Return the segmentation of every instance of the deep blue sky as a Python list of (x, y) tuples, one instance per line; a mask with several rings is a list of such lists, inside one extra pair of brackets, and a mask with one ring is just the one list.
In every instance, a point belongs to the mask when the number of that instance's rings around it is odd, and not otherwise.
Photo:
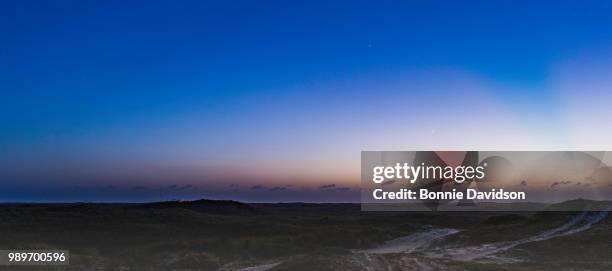
[[(597, 142), (603, 149), (610, 146), (589, 138), (589, 133), (576, 136), (576, 123), (608, 121), (609, 111), (597, 111), (587, 117), (569, 109), (610, 98), (606, 91), (612, 41), (612, 3), (606, 1), (137, 1), (3, 1), (0, 5), (0, 171), (0, 200), (143, 200), (207, 196), (255, 200), (285, 200), (288, 189), (305, 200), (349, 200), (355, 193), (359, 151), (370, 148), (409, 148), (413, 146), (476, 146), (442, 137), (433, 139), (425, 134), (445, 129), (430, 123), (451, 122), (456, 124), (479, 115), (498, 125), (497, 133), (531, 133), (534, 141), (519, 139), (517, 146), (533, 147), (554, 133), (553, 146), (582, 146), (583, 142)], [(409, 123), (396, 122), (400, 113), (429, 125), (422, 130), (407, 129)], [(332, 183), (338, 191), (322, 197), (316, 190)], [(469, 113), (461, 106), (453, 107), (453, 100), (468, 98)], [(432, 109), (441, 101), (451, 114)], [(490, 142), (485, 147), (505, 146), (502, 140)], [(455, 138), (463, 139), (467, 131)]]

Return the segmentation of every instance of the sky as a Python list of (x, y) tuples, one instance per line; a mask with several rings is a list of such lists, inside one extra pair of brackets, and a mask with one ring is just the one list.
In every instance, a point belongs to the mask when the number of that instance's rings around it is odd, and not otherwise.
[(143, 201), (177, 199), (218, 198), (251, 201), (305, 201), (340, 202), (358, 199), (360, 150), (611, 150), (612, 90), (612, 3), (605, 1), (337, 1), (26, 1), (0, 2), (0, 181), (0, 201)]

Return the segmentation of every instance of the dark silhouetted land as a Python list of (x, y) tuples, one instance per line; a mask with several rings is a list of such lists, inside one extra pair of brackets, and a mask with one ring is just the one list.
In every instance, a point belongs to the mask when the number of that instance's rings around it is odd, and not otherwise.
[(231, 201), (200, 200), (187, 202), (176, 201), (141, 204), (0, 204), (0, 249), (65, 249), (71, 252), (70, 267), (24, 267), (17, 270), (330, 270), (549, 270), (612, 270), (612, 223), (606, 212), (362, 212), (358, 204), (248, 204)]

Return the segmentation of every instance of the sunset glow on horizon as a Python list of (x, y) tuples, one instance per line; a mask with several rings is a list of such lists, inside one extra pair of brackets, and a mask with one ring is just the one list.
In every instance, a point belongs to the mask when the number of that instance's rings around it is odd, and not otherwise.
[(436, 3), (384, 3), (385, 15), (367, 2), (338, 4), (278, 2), (276, 11), (267, 10), (256, 3), (193, 2), (171, 3), (154, 1), (147, 6), (128, 6), (119, 1), (89, 3), (64, 1), (52, 4), (1, 3), (0, 82), (0, 128), (0, 181), (4, 188), (0, 201), (139, 201), (206, 198), (264, 201), (346, 202), (359, 200), (360, 152), (368, 150), (585, 150), (612, 151), (612, 29), (611, 6), (603, 1), (580, 6), (536, 4), (525, 9), (479, 1), (470, 4)]

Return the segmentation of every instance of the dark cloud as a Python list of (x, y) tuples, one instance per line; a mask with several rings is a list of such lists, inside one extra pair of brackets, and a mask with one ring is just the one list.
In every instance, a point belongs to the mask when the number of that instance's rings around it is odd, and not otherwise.
[(191, 185), (185, 185), (183, 186), (178, 188), (178, 190), (187, 190), (193, 188), (193, 186)]
[(576, 185), (579, 186), (583, 183), (580, 182), (577, 182)]
[(521, 181), (520, 186), (527, 186), (527, 184), (526, 180), (522, 180), (524, 181)]
[(348, 191), (351, 189), (348, 187), (339, 187), (334, 189), (337, 191)]
[(229, 187), (232, 191), (239, 191), (240, 189), (239, 185), (234, 183), (235, 184), (230, 184)]
[(319, 189), (328, 189), (333, 188), (337, 185), (333, 184), (327, 184), (329, 185), (324, 185), (319, 187)]
[(573, 182), (571, 181), (561, 181), (560, 184), (565, 185), (570, 184)]
[(550, 188), (552, 189), (560, 185), (560, 183), (559, 182), (555, 182), (551, 184)]
[(260, 185), (255, 185), (250, 188), (252, 190), (259, 190), (264, 188), (264, 186)]
[(283, 187), (278, 186), (274, 187), (273, 187), (268, 190), (272, 191), (283, 191), (287, 190), (287, 187)]

